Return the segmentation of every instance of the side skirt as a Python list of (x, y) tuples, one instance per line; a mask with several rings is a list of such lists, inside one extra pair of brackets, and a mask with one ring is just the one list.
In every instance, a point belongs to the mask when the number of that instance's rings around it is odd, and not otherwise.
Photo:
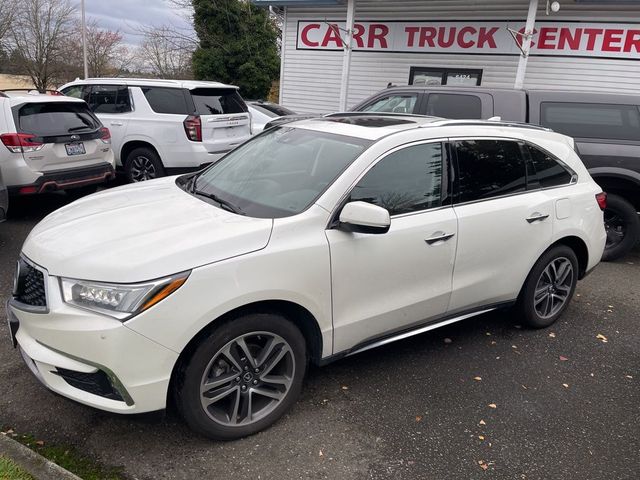
[(356, 345), (350, 349), (338, 353), (324, 358), (319, 361), (319, 366), (324, 366), (340, 359), (400, 340), (432, 330), (476, 316), (496, 310), (510, 307), (515, 304), (515, 300), (486, 306), (466, 312), (460, 312), (452, 316), (447, 316), (437, 319), (432, 319), (426, 322), (421, 323), (408, 329), (390, 333), (386, 333), (378, 337), (373, 338)]

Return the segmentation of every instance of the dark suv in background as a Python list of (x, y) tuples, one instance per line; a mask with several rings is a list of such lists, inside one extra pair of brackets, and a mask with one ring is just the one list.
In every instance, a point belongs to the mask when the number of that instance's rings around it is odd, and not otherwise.
[(488, 119), (492, 117), (500, 117), (502, 121), (525, 122), (544, 126), (574, 138), (577, 150), (592, 177), (608, 194), (605, 221), (607, 233), (607, 243), (603, 259), (612, 260), (627, 254), (640, 239), (640, 162), (640, 96), (582, 92), (518, 90), (476, 87), (425, 87), (399, 86), (385, 89), (353, 107), (352, 111), (367, 112), (388, 112), (430, 115), (454, 119)]

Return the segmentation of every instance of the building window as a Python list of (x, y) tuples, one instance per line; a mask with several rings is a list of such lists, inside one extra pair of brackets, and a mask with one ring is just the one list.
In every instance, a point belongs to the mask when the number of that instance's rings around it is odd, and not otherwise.
[(482, 70), (470, 69), (429, 68), (427, 67), (411, 67), (410, 70), (409, 84), (419, 86), (455, 85), (466, 86), (478, 86), (481, 84)]

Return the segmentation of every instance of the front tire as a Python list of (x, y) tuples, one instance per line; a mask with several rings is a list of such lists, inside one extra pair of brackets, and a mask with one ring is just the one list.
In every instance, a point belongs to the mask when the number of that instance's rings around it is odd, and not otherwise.
[(624, 256), (634, 247), (640, 238), (640, 219), (634, 206), (622, 197), (612, 194), (607, 194), (607, 206), (604, 212), (604, 219), (607, 238), (604, 252), (602, 260), (607, 261), (615, 260)]
[(295, 403), (301, 391), (307, 363), (305, 339), (296, 326), (279, 315), (262, 313), (246, 315), (229, 321), (214, 329), (196, 348), (178, 380), (175, 395), (178, 408), (186, 422), (196, 432), (216, 440), (232, 440), (256, 433), (273, 424)]
[(165, 176), (165, 169), (158, 155), (153, 149), (145, 147), (140, 147), (132, 150), (129, 154), (124, 164), (124, 169), (128, 183), (134, 183), (159, 178)]
[(558, 245), (545, 252), (536, 263), (527, 278), (517, 305), (517, 309), (523, 320), (523, 323), (532, 328), (544, 328), (550, 326), (561, 316), (568, 306), (574, 293), (578, 277), (578, 263), (576, 255), (570, 247), (563, 245)]

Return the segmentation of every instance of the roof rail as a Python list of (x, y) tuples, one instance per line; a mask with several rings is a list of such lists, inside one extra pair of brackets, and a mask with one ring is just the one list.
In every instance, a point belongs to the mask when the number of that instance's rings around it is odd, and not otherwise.
[(388, 112), (367, 112), (349, 111), (347, 112), (337, 112), (323, 115), (323, 117), (341, 117), (364, 116), (380, 116), (403, 117), (414, 117), (421, 118), (440, 119), (440, 117), (436, 117), (424, 115), (408, 113)]
[[(488, 120), (451, 120), (443, 119), (443, 120), (431, 123), (429, 126), (448, 126), (452, 125), (459, 126), (492, 126), (509, 127), (522, 128), (543, 131), (553, 131), (553, 130), (542, 126), (523, 122), (507, 121), (499, 121), (490, 119)], [(427, 126), (426, 124), (421, 127)]]

